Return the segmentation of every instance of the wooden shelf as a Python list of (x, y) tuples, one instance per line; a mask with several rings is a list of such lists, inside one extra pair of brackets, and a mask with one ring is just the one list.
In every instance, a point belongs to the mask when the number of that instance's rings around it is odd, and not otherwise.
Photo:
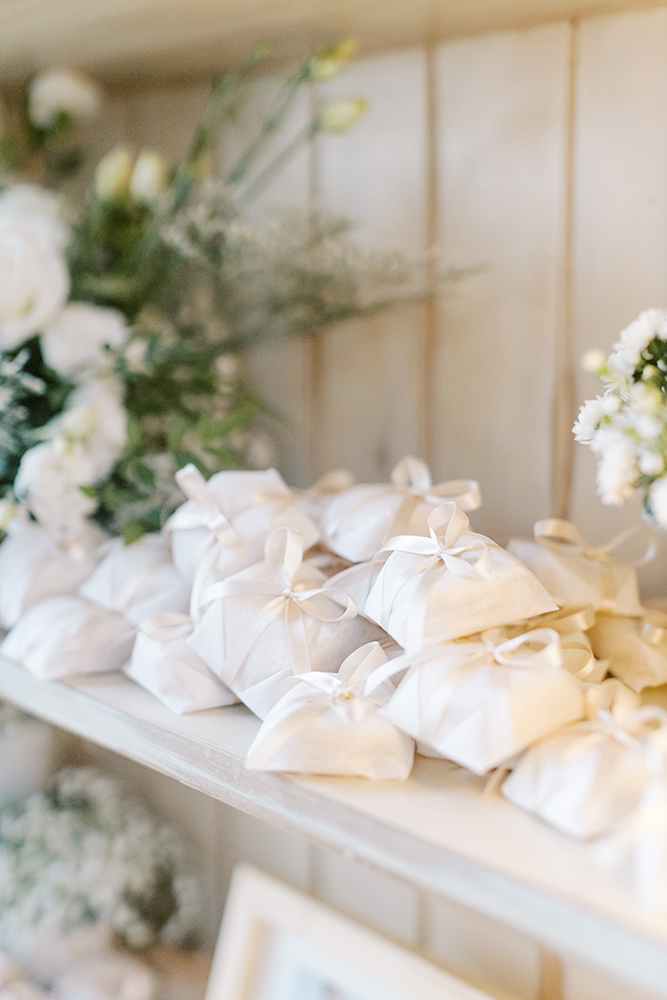
[(108, 80), (185, 78), (216, 71), (241, 55), (260, 38), (276, 39), (286, 57), (298, 54), (309, 46), (348, 34), (359, 36), (365, 53), (441, 41), (454, 37), (616, 11), (658, 5), (650, 0), (0, 0), (0, 79), (16, 79), (50, 65), (75, 63)]
[(455, 900), (513, 926), (559, 952), (573, 953), (618, 975), (638, 979), (649, 989), (662, 990), (667, 979), (667, 920), (650, 918), (633, 904), (619, 877), (606, 878), (592, 864), (588, 848), (563, 836), (502, 800), (482, 796), (483, 781), (444, 761), (419, 758), (412, 776), (406, 783), (357, 779), (296, 778), (245, 771), (244, 756), (260, 724), (245, 708), (236, 707), (177, 717), (123, 675), (91, 675), (61, 683), (39, 681), (11, 661), (0, 660), (0, 696), (52, 723), (142, 763), (252, 815), (360, 859), (412, 883)]

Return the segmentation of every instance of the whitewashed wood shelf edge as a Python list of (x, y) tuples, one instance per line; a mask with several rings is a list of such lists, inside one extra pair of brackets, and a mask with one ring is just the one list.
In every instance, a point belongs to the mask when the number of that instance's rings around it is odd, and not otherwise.
[(359, 779), (296, 778), (245, 771), (243, 759), (260, 723), (241, 706), (178, 717), (121, 674), (91, 675), (62, 682), (40, 682), (17, 664), (0, 657), (0, 696), (53, 724), (142, 763), (245, 812), (368, 863), (430, 891), (448, 897), (518, 929), (556, 951), (570, 953), (657, 991), (667, 982), (667, 920), (652, 919), (635, 907), (618, 878), (607, 878), (592, 865), (588, 848), (564, 837), (499, 798), (482, 796), (483, 782), (443, 761), (418, 758), (412, 777), (405, 783)]

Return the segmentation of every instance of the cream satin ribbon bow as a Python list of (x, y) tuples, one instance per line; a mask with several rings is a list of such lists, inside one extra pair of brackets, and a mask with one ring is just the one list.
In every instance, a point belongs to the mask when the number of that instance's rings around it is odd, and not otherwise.
[(391, 539), (384, 545), (376, 557), (378, 561), (385, 560), (392, 552), (401, 552), (425, 557), (407, 573), (397, 575), (389, 587), (383, 572), (382, 611), (380, 625), (386, 629), (397, 598), (403, 587), (417, 575), (421, 575), (408, 615), (406, 648), (410, 651), (416, 650), (422, 642), (430, 590), (440, 577), (444, 568), (455, 575), (490, 580), (495, 572), (489, 549), (495, 544), (474, 532), (463, 538), (469, 527), (469, 519), (456, 503), (450, 501), (439, 505), (428, 517), (429, 536), (402, 535)]
[(238, 542), (238, 537), (218, 498), (210, 487), (202, 474), (194, 464), (190, 463), (175, 473), (175, 478), (179, 487), (187, 498), (198, 506), (201, 510), (181, 508), (174, 513), (167, 523), (167, 528), (179, 530), (206, 527), (217, 541), (224, 545)]
[(640, 558), (633, 560), (628, 564), (638, 567), (655, 558), (656, 546), (646, 530), (640, 526), (635, 526), (618, 533), (605, 545), (597, 548), (588, 545), (578, 529), (569, 521), (558, 519), (543, 519), (534, 524), (534, 537), (539, 544), (554, 551), (570, 555), (576, 555), (589, 560), (607, 563), (615, 560), (614, 552), (620, 548), (628, 539), (636, 535), (644, 539), (646, 543), (646, 550)]
[(487, 687), (485, 717), (488, 722), (487, 734), (492, 759), (511, 755), (512, 726), (511, 703), (502, 670), (494, 669), (500, 667), (546, 674), (558, 672), (563, 666), (564, 655), (578, 657), (583, 661), (593, 657), (590, 650), (581, 643), (573, 643), (565, 655), (557, 632), (548, 627), (531, 631), (505, 641), (499, 628), (482, 632), (480, 642), (450, 643), (425, 647), (416, 655), (405, 655), (376, 670), (367, 682), (366, 693), (370, 693), (380, 684), (409, 664), (410, 669), (419, 672), (420, 668), (436, 660), (442, 671), (442, 683), (438, 690), (438, 697), (425, 702), (419, 736), (427, 744), (436, 745), (439, 732), (446, 722), (453, 695), (460, 684), (480, 669), (488, 668), (489, 683)]
[[(306, 632), (306, 619), (310, 617), (326, 622), (334, 623), (357, 617), (357, 607), (353, 598), (344, 591), (320, 588), (308, 589), (297, 581), (303, 558), (303, 540), (299, 531), (281, 526), (270, 533), (265, 544), (265, 559), (269, 578), (264, 581), (239, 580), (232, 578), (210, 585), (203, 593), (203, 604), (229, 597), (251, 596), (271, 598), (248, 625), (225, 659), (225, 681), (232, 685), (254, 646), (272, 622), (283, 616), (286, 627), (294, 674), (302, 674), (311, 671)], [(332, 604), (339, 606), (338, 612), (332, 610)]]
[[(508, 638), (539, 628), (552, 628), (559, 634), (563, 650), (580, 648), (582, 644), (568, 638), (574, 633), (585, 632), (596, 623), (596, 614), (592, 605), (572, 608), (562, 608), (554, 612), (547, 613), (509, 626), (504, 626), (503, 630)], [(582, 681), (592, 673), (596, 666), (595, 658), (591, 658), (572, 674)]]
[[(249, 768), (264, 769), (275, 754), (293, 734), (329, 710), (333, 711), (339, 718), (342, 724), (353, 724), (361, 721), (368, 710), (369, 699), (360, 689), (371, 673), (387, 661), (386, 654), (378, 642), (371, 642), (361, 647), (345, 659), (337, 674), (317, 671), (305, 673), (288, 679), (281, 684), (269, 715), (263, 724), (248, 753), (246, 764)], [(286, 697), (296, 686), (299, 690), (294, 696)]]
[(367, 487), (364, 493), (355, 504), (343, 510), (337, 520), (331, 522), (327, 530), (330, 535), (334, 535), (340, 530), (342, 522), (370, 502), (383, 497), (401, 496), (402, 500), (385, 534), (385, 541), (398, 535), (407, 533), (412, 515), (419, 504), (424, 503), (436, 506), (447, 500), (455, 501), (462, 510), (472, 511), (481, 507), (481, 495), (479, 485), (476, 481), (463, 479), (443, 482), (437, 485), (433, 485), (430, 471), (423, 461), (412, 456), (406, 456), (399, 461), (391, 473), (391, 484), (379, 484), (374, 487)]

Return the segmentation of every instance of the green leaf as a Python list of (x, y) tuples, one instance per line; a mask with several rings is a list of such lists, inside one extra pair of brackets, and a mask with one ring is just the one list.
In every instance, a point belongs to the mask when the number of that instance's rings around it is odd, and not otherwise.
[(152, 490), (155, 488), (155, 473), (149, 466), (142, 462), (137, 461), (132, 464), (131, 471), (134, 476), (141, 482)]
[(122, 530), (122, 535), (125, 545), (129, 545), (137, 541), (147, 533), (141, 521), (137, 520), (127, 521)]
[(88, 486), (84, 485), (79, 487), (80, 492), (84, 494), (84, 495), (93, 499), (97, 497), (97, 488), (94, 486)]
[(190, 426), (190, 422), (184, 415), (179, 415), (172, 420), (167, 431), (167, 446), (170, 451), (175, 451), (180, 448), (183, 438)]

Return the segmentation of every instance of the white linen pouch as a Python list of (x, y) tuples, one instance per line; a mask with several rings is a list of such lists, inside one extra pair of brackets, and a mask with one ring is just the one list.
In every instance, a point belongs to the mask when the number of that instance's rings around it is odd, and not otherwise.
[(650, 775), (645, 753), (636, 738), (657, 715), (650, 706), (640, 707), (640, 698), (617, 680), (609, 680), (600, 685), (591, 686), (586, 692), (587, 720), (567, 727), (564, 731), (546, 738), (527, 749), (502, 787), (502, 794), (516, 805), (538, 816), (569, 836), (585, 840), (606, 833), (636, 806)]
[(347, 657), (337, 673), (310, 672), (286, 680), (278, 692), (277, 698), (249, 751), (245, 766), (251, 769), (309, 774), (360, 776), (376, 779), (406, 779), (412, 770), (414, 755), (414, 741), (377, 712), (380, 699), (363, 695), (363, 685), (369, 674), (387, 661), (386, 654), (377, 642), (365, 645)]
[(384, 628), (398, 643), (411, 652), (420, 648), (424, 642), (443, 642), (554, 610), (556, 606), (542, 585), (516, 558), (484, 536), (468, 531), (469, 521), (464, 512), (453, 502), (446, 502), (431, 513), (428, 519), (430, 537), (400, 536), (389, 541), (378, 556), (389, 554), (372, 588), (364, 609), (365, 614)]
[(324, 590), (325, 576), (314, 567), (303, 562), (303, 541), (299, 533), (289, 528), (278, 528), (267, 538), (264, 561), (210, 587), (203, 595), (206, 609), (187, 642), (219, 677), (260, 718), (265, 718), (281, 682), (291, 675), (313, 671), (334, 671), (345, 656), (367, 642), (387, 637), (375, 624), (357, 616), (355, 601), (341, 591)]
[[(590, 606), (595, 610), (604, 609), (620, 614), (639, 615), (641, 611), (635, 567), (649, 561), (654, 556), (655, 548), (641, 528), (632, 529), (616, 536), (605, 546), (596, 549), (588, 546), (576, 527), (569, 522), (557, 519), (544, 519), (534, 525), (534, 539), (511, 539), (507, 548), (536, 575), (559, 607)], [(633, 563), (621, 561), (610, 555), (635, 534), (646, 539), (645, 552)]]
[(187, 465), (176, 474), (177, 483), (188, 499), (171, 517), (164, 528), (171, 536), (173, 562), (183, 579), (192, 584), (198, 575), (197, 590), (201, 591), (210, 583), (234, 574), (261, 560), (267, 535), (277, 526), (288, 526), (301, 531), (307, 549), (319, 540), (319, 531), (275, 468), (264, 471), (225, 471), (215, 474), (207, 482), (194, 465)]
[(173, 612), (154, 615), (141, 623), (133, 647), (130, 661), (124, 672), (133, 680), (152, 694), (175, 713), (180, 714), (225, 706), (238, 703), (238, 699), (212, 672), (204, 662), (184, 640), (192, 633), (194, 623), (190, 616)]
[(15, 624), (26, 609), (49, 597), (76, 592), (78, 587), (91, 573), (99, 560), (97, 550), (105, 536), (91, 524), (83, 536), (74, 541), (58, 538), (42, 526), (20, 516), (9, 524), (7, 536), (0, 546), (0, 627), (9, 628)]
[(362, 562), (372, 559), (383, 545), (392, 537), (405, 534), (428, 535), (428, 515), (446, 500), (456, 501), (463, 510), (471, 511), (480, 508), (481, 498), (478, 482), (471, 480), (453, 480), (433, 486), (430, 471), (424, 462), (411, 456), (405, 456), (392, 471), (391, 484), (374, 484), (356, 485), (338, 494), (325, 510), (321, 520), (323, 539), (334, 552), (353, 562)]
[(640, 618), (598, 612), (595, 624), (589, 632), (594, 653), (600, 658), (607, 660), (610, 672), (638, 693), (648, 687), (657, 687), (667, 682), (667, 614), (657, 612), (648, 612)]
[[(450, 643), (424, 649), (418, 657), (405, 657), (412, 663), (391, 700), (380, 711), (395, 724), (421, 743), (479, 775), (501, 765), (527, 746), (561, 726), (580, 720), (585, 712), (582, 686), (562, 664), (564, 656), (557, 633), (549, 629), (541, 629), (504, 642), (498, 631), (484, 632), (481, 642)], [(367, 691), (394, 672), (401, 659), (376, 672), (368, 681)], [(591, 655), (586, 649), (570, 652), (582, 661)]]
[(46, 599), (26, 611), (10, 631), (2, 644), (3, 655), (23, 664), (34, 675), (44, 680), (56, 679), (73, 675), (120, 670), (129, 657), (134, 639), (134, 630), (123, 615), (100, 607), (75, 594)]
[(163, 535), (148, 534), (128, 546), (119, 538), (106, 543), (103, 547), (105, 554), (96, 569), (79, 588), (79, 595), (103, 607), (122, 613), (135, 625), (154, 614), (167, 611), (187, 612), (190, 600), (189, 589), (177, 573), (172, 563), (168, 541)]

